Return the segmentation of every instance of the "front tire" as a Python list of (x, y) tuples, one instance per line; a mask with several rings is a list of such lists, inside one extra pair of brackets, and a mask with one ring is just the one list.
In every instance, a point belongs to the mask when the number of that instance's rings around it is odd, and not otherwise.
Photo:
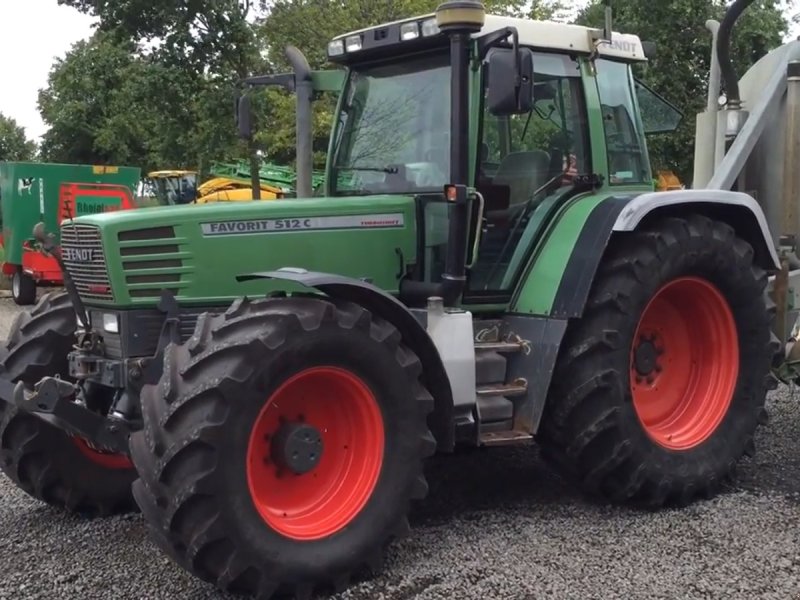
[[(0, 402), (0, 469), (20, 488), (31, 496), (50, 505), (87, 516), (104, 516), (135, 510), (130, 486), (135, 478), (135, 471), (128, 457), (103, 452), (92, 448), (86, 442), (48, 424), (36, 417)], [(68, 355), (75, 341), (76, 319), (74, 309), (67, 295), (63, 293), (47, 293), (32, 310), (18, 315), (11, 328), (8, 339), (0, 352), (0, 364), (5, 375), (16, 382), (22, 380), (29, 388), (46, 376), (68, 377)]]
[(764, 406), (772, 360), (779, 345), (771, 332), (772, 309), (766, 298), (767, 274), (755, 265), (753, 249), (726, 224), (698, 216), (685, 219), (668, 219), (614, 242), (598, 272), (584, 316), (570, 326), (559, 360), (540, 435), (544, 455), (569, 477), (577, 481), (589, 492), (614, 501), (629, 501), (654, 506), (689, 503), (698, 496), (709, 497), (734, 476), (739, 459), (754, 452), (753, 438)]
[(132, 455), (141, 479), (134, 484), (134, 495), (160, 547), (186, 570), (224, 590), (267, 598), (276, 592), (309, 597), (316, 588), (345, 589), (351, 575), (365, 567), (378, 568), (385, 543), (407, 531), (409, 502), (428, 493), (421, 465), (436, 447), (425, 420), (434, 402), (420, 382), (421, 364), (392, 325), (355, 305), (305, 296), (236, 302), (223, 316), (202, 316), (191, 341), (167, 349), (160, 385), (146, 387), (142, 395), (144, 429), (131, 438)]
[(35, 303), (37, 294), (37, 289), (35, 280), (19, 268), (13, 273), (11, 285), (12, 297), (16, 304), (22, 306), (28, 306)]

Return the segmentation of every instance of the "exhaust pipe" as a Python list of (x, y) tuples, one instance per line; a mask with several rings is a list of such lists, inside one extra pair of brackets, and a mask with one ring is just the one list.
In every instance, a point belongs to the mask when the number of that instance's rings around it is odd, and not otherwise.
[(313, 83), (311, 75), (311, 69), (307, 60), (300, 50), (290, 44), (285, 51), (285, 55), (294, 72), (296, 101), (296, 168), (297, 172), (296, 189), (297, 198), (309, 198), (313, 195), (312, 182), (313, 154), (312, 104), (313, 100)]

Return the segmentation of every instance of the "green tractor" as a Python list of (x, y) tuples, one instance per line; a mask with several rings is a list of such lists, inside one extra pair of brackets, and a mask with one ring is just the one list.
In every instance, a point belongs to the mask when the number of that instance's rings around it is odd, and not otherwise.
[[(104, 515), (139, 507), (159, 546), (181, 567), (224, 590), (265, 598), (283, 592), (307, 599), (318, 589), (345, 589), (356, 572), (378, 569), (387, 543), (408, 533), (408, 511), (428, 490), (423, 467), (428, 456), (464, 448), (538, 444), (551, 464), (595, 497), (648, 506), (682, 505), (719, 492), (753, 444), (777, 351), (768, 279), (780, 266), (762, 208), (748, 194), (723, 189), (654, 193), (640, 102), (671, 122), (677, 117), (666, 103), (634, 80), (632, 68), (648, 59), (637, 36), (488, 15), (478, 2), (445, 2), (435, 13), (339, 36), (329, 44), (330, 61), (344, 68), (343, 90), (330, 143), (324, 197), (311, 197), (310, 109), (315, 82), (301, 54), (290, 50), (294, 73), (269, 80), (295, 90), (298, 110), (298, 200), (177, 207), (78, 217), (60, 228), (67, 293), (44, 295), (34, 309), (18, 318), (3, 350), (0, 401), (0, 466), (17, 485), (36, 498), (74, 512)], [(251, 135), (247, 95), (238, 107), (241, 134)]]

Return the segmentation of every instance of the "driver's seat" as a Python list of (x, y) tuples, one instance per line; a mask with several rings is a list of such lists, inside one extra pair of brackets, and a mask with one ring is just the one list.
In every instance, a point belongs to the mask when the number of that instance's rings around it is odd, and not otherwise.
[(510, 187), (510, 205), (513, 206), (524, 203), (531, 199), (534, 192), (547, 182), (550, 169), (551, 158), (547, 152), (539, 150), (516, 152), (507, 155), (500, 164), (493, 180), (493, 184), (506, 186)]

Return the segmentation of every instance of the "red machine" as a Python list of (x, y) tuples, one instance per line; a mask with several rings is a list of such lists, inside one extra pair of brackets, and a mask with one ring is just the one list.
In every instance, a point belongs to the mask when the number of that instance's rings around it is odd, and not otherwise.
[[(129, 188), (123, 185), (105, 184), (65, 183), (60, 186), (58, 208), (58, 224), (81, 215), (112, 212), (137, 208)], [(17, 304), (29, 304), (35, 300), (37, 285), (48, 285), (59, 286), (63, 284), (62, 272), (55, 258), (42, 252), (36, 248), (32, 238), (22, 242), (22, 254), (21, 267), (10, 262), (5, 262), (2, 267), (3, 273), (12, 277), (12, 294)]]

